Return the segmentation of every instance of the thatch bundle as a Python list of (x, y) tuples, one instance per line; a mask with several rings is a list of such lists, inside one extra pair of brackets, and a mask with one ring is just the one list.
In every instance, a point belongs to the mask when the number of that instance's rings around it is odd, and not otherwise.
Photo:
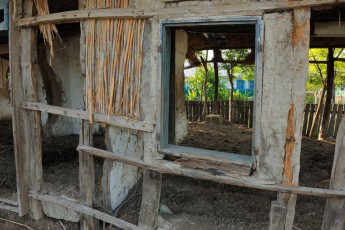
[[(54, 57), (54, 54), (53, 41), (55, 38), (59, 38), (60, 39), (57, 28), (56, 28), (55, 24), (47, 23), (49, 24), (43, 24), (39, 25), (39, 28), (44, 40), (45, 44), (48, 43), (50, 47), (50, 53), (51, 57)], [(41, 16), (49, 14), (49, 9), (48, 0), (34, 0), (35, 5), (39, 16)]]
[[(139, 112), (139, 96), (140, 82), (143, 52), (142, 48), (144, 27), (145, 20), (139, 19), (102, 19), (100, 20), (88, 20), (85, 24), (86, 46), (86, 103), (87, 109), (90, 113), (90, 119), (92, 122), (92, 113), (101, 113), (113, 116), (123, 116), (133, 119), (140, 119)], [(124, 8), (128, 7), (128, 0), (86, 0), (85, 8)]]

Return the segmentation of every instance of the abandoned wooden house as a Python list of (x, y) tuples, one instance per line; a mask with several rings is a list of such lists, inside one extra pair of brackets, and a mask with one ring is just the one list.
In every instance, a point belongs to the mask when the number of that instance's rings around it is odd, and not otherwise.
[[(9, 1), (1, 0), (3, 17), (9, 19), (9, 27), (0, 30), (9, 31), (9, 39), (0, 32), (0, 116), (9, 117), (12, 111), (14, 148), (16, 180), (16, 200), (6, 198), (0, 192), (0, 208), (18, 212), (19, 216), (29, 215), (36, 221), (46, 216), (80, 223), (80, 229), (98, 229), (100, 221), (124, 229), (164, 229), (158, 222), (163, 175), (169, 174), (258, 190), (273, 191), (276, 195), (267, 214), (269, 229), (293, 229), (297, 196), (315, 196), (327, 199), (321, 229), (345, 229), (345, 212), (343, 205), (345, 201), (344, 147), (345, 123), (340, 127), (337, 139), (333, 168), (328, 188), (299, 186), (300, 158), (302, 135), (302, 124), (308, 67), (308, 48), (345, 48), (345, 0), (250, 1), (212, 0), (189, 1), (177, 0), (35, 0)], [(209, 63), (233, 63), (237, 61), (223, 59), (219, 52), (224, 49), (249, 49), (253, 51), (244, 62), (255, 65), (253, 129), (251, 155), (236, 154), (179, 145), (186, 138), (188, 125), (184, 94), (184, 71), (186, 58), (192, 66), (202, 64), (195, 51), (213, 50), (214, 58)], [(42, 164), (43, 138), (73, 135), (79, 135), (79, 144), (75, 146), (79, 154), (75, 174), (63, 174), (64, 179), (72, 180), (72, 185), (58, 186), (59, 178), (46, 180)], [(130, 223), (115, 216), (107, 210), (114, 210), (122, 203), (139, 180), (142, 180), (142, 195), (138, 223)], [(94, 145), (93, 133), (104, 131), (105, 147)], [(63, 190), (77, 190), (69, 197)], [(100, 168), (95, 163), (102, 159)], [(63, 172), (57, 169), (55, 176)], [(10, 69), (10, 76), (6, 64)]]

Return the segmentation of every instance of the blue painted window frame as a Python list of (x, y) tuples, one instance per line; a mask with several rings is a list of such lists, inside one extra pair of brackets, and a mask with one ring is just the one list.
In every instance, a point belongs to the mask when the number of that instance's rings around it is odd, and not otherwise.
[[(255, 25), (256, 29), (255, 50), (257, 60), (259, 49), (259, 40), (262, 24), (262, 17), (243, 17), (239, 18), (213, 19), (204, 19), (182, 20), (165, 20), (161, 21), (160, 26), (161, 40), (160, 38), (161, 56), (161, 105), (160, 128), (160, 144), (159, 149), (161, 150), (165, 148), (169, 143), (169, 111), (170, 79), (170, 75), (171, 71), (170, 66), (171, 60), (171, 33), (173, 29), (180, 27), (190, 26), (215, 25), (227, 25), (225, 26), (240, 24), (250, 24)], [(258, 63), (256, 62), (256, 66), (255, 71), (256, 72)], [(254, 83), (254, 89), (255, 87), (255, 81)], [(255, 76), (257, 75), (255, 72)]]

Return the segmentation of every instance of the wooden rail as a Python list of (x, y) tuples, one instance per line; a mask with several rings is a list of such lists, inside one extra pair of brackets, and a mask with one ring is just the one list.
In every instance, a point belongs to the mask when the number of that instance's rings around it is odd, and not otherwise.
[(64, 198), (46, 194), (42, 194), (36, 193), (31, 191), (29, 194), (29, 197), (38, 200), (45, 202), (47, 202), (58, 205), (86, 215), (94, 217), (107, 223), (113, 224), (115, 226), (122, 229), (131, 230), (144, 230), (144, 229), (115, 217), (112, 216), (92, 208), (85, 206)]
[(150, 164), (134, 158), (87, 146), (81, 145), (77, 147), (78, 152), (83, 152), (91, 155), (121, 162), (127, 164), (147, 169), (161, 173), (182, 176), (205, 180), (231, 185), (244, 187), (263, 190), (304, 195), (309, 195), (329, 198), (330, 197), (334, 198), (339, 197), (345, 197), (345, 191), (337, 190), (314, 188), (298, 186), (289, 186), (277, 184), (269, 180), (262, 180), (250, 177), (243, 177), (238, 178), (226, 176), (217, 175), (197, 169), (186, 168), (168, 161), (162, 160), (157, 161), (155, 164)]
[[(144, 123), (145, 122), (131, 120), (124, 117), (117, 117), (94, 113), (93, 116), (93, 120), (96, 122), (105, 123), (107, 124), (125, 128), (148, 132), (154, 132), (154, 124)], [(24, 102), (22, 104), (22, 108), (30, 110), (45, 112), (69, 117), (81, 119), (85, 120), (89, 120), (89, 116), (87, 111), (71, 109), (55, 106), (47, 105), (42, 103)]]
[[(59, 13), (55, 13), (43, 16), (30, 17), (18, 20), (17, 26), (22, 27), (37, 26), (41, 24), (50, 23), (58, 24), (61, 23), (71, 23), (89, 19), (106, 19), (115, 18), (119, 19), (130, 18), (148, 18), (157, 15), (162, 15), (167, 18), (171, 15), (177, 14), (186, 15), (186, 14), (193, 15), (212, 15), (211, 12), (215, 15), (219, 15), (223, 13), (232, 14), (240, 11), (242, 15), (259, 16), (265, 12), (290, 9), (321, 6), (326, 5), (343, 3), (345, 0), (301, 0), (299, 1), (289, 1), (273, 2), (269, 1), (263, 2), (241, 2), (237, 1), (233, 2), (227, 2), (221, 5), (206, 6), (195, 6), (175, 7), (160, 9), (153, 11), (138, 11), (135, 9), (90, 9), (70, 11)], [(168, 0), (167, 2), (177, 2)]]

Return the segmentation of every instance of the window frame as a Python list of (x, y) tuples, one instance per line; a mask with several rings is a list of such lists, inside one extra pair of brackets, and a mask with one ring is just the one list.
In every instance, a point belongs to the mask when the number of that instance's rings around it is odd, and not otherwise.
[[(263, 26), (261, 17), (240, 17), (238, 18), (217, 19), (213, 20), (209, 19), (189, 20), (171, 20), (161, 21), (161, 45), (161, 96), (160, 127), (160, 136), (159, 151), (164, 154), (184, 157), (182, 156), (192, 157), (199, 156), (208, 158), (211, 157), (217, 159), (227, 160), (241, 164), (241, 162), (245, 165), (252, 165), (254, 161), (254, 153), (256, 148), (256, 141), (259, 137), (259, 126), (256, 125), (258, 116), (255, 116), (256, 112), (262, 110), (256, 106), (261, 107), (260, 99), (261, 97), (262, 71), (261, 73), (262, 57), (262, 46)], [(180, 27), (182, 30), (183, 27), (198, 26), (222, 25), (229, 26), (239, 24), (248, 24), (255, 25), (255, 66), (254, 95), (253, 100), (254, 106), (253, 131), (252, 156), (248, 156), (226, 152), (221, 152), (196, 148), (191, 147), (187, 147), (169, 143), (169, 122), (175, 122), (175, 118), (169, 118), (169, 111), (171, 108), (170, 94), (171, 88), (171, 77), (174, 64), (174, 58), (171, 52), (174, 48), (175, 43), (173, 30)]]

